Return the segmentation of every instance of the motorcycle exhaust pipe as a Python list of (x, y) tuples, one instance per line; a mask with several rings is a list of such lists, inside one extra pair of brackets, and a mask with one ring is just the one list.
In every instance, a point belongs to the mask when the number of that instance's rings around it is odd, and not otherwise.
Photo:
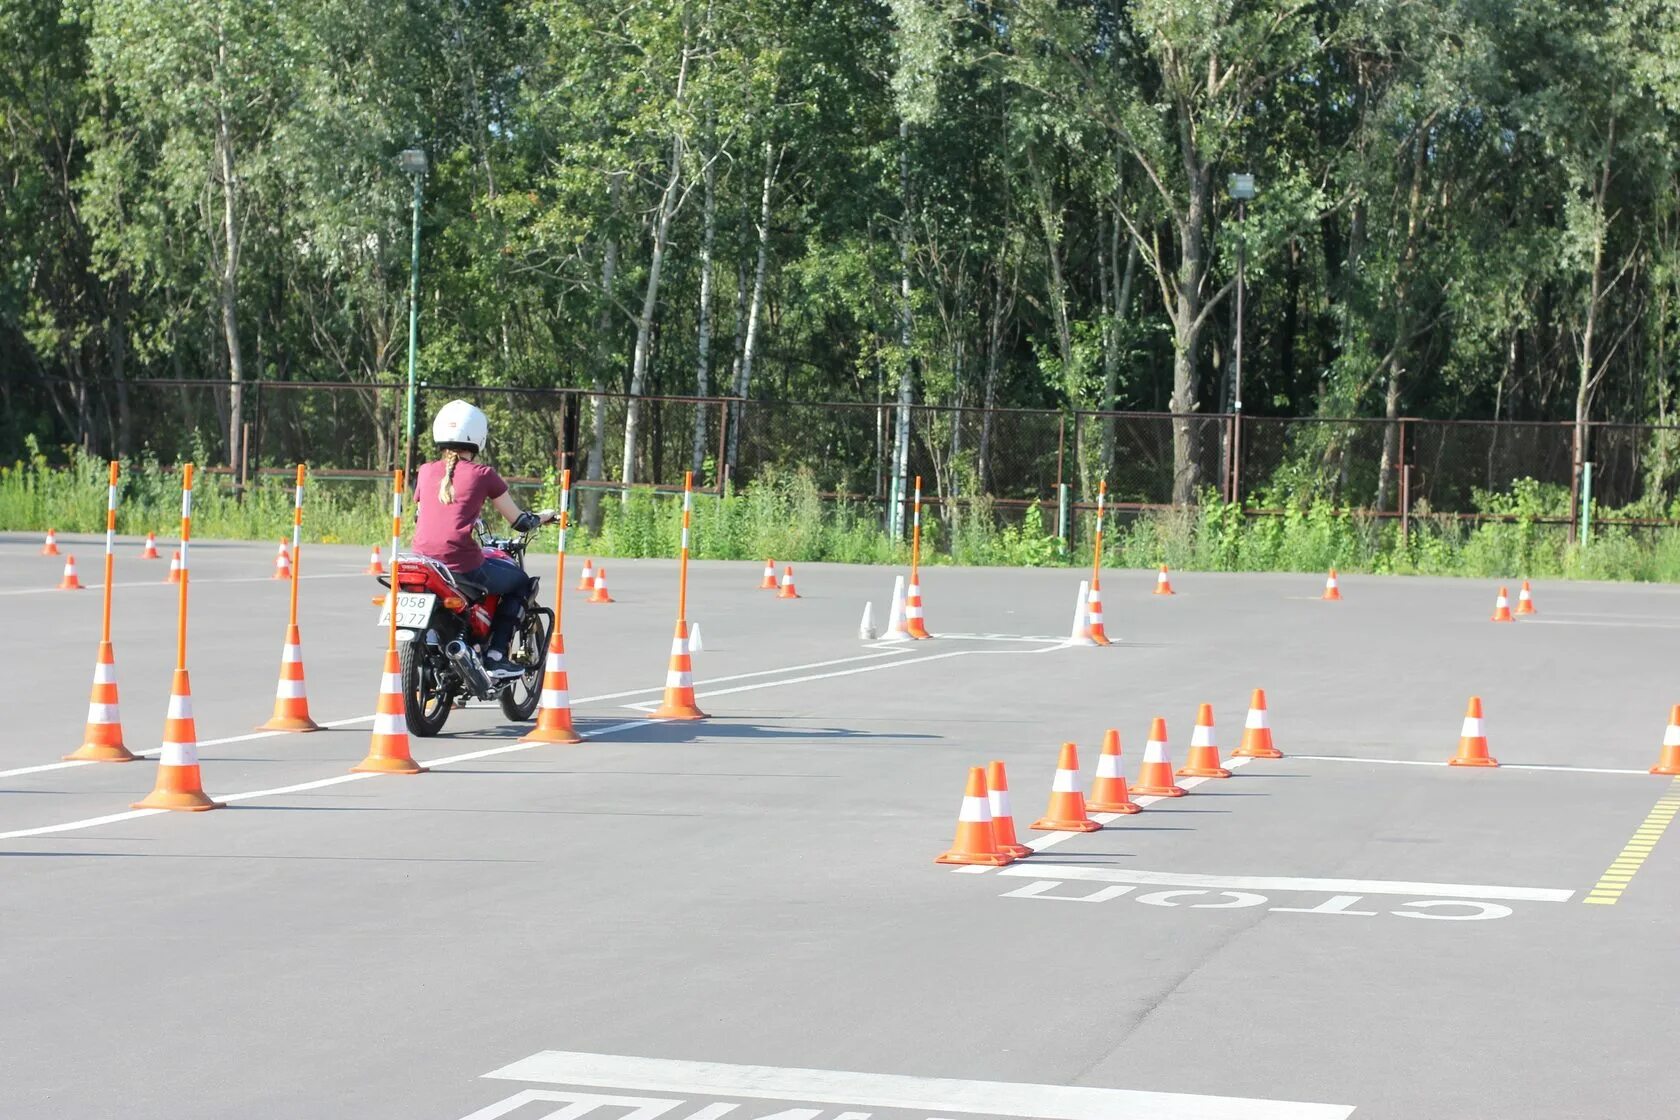
[(458, 638), (452, 640), (444, 646), (444, 652), (469, 686), (481, 700), (490, 693), (490, 682), (475, 653), (465, 642)]

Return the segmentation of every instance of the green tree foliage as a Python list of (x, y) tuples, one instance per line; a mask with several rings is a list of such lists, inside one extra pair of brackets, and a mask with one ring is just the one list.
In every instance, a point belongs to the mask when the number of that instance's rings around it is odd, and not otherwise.
[[(830, 0), (689, 0), (633, 4), (600, 0), (268, 0), (15, 0), (0, 7), (0, 235), (0, 439), (136, 453), (196, 432), (217, 459), (236, 460), (252, 384), (322, 380), (385, 384), (401, 376), (406, 338), (409, 182), (393, 162), (402, 147), (425, 147), (420, 371), (430, 383), (879, 403), (908, 398), (951, 411), (948, 440), (877, 455), (920, 463), (942, 493), (986, 492), (997, 431), (956, 411), (981, 405), (1220, 412), (1230, 406), (1235, 262), (1241, 244), (1249, 278), (1243, 394), (1248, 413), (1337, 417), (1466, 416), (1577, 421), (1672, 419), (1680, 362), (1680, 16), (1663, 0), (1290, 0)], [(650, 477), (623, 434), (651, 418), (600, 395), (584, 410), (580, 438), (592, 478)], [(1336, 478), (1371, 476), (1378, 506), (1391, 509), (1395, 426), (1374, 446), (1327, 437), (1313, 452)], [(1174, 494), (1187, 501), (1205, 484), (1188, 419), (1174, 430)], [(552, 446), (564, 421), (498, 407), (498, 430), (533, 447)], [(378, 462), (392, 459), (399, 417), (373, 393), (358, 402)], [(279, 415), (269, 454), (309, 455), (313, 418), (302, 403)], [(1091, 478), (1117, 455), (1115, 428), (1083, 426), (1073, 471)], [(679, 458), (733, 462), (741, 432), (716, 437), (698, 418)], [(227, 389), (187, 399), (140, 385), (177, 377), (217, 378)], [(1232, 172), (1253, 172), (1260, 191), (1240, 224), (1225, 183)]]

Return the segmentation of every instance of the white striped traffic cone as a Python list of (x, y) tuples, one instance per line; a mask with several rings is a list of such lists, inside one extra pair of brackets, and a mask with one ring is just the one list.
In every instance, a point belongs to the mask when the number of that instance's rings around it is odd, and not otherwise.
[(565, 663), (565, 651), (563, 635), (556, 631), (550, 641), (547, 651), (536, 725), (534, 729), (522, 738), (520, 742), (571, 744), (582, 742), (582, 737), (573, 726), (569, 697), (569, 680)]
[(128, 762), (136, 758), (124, 745), (118, 702), (118, 688), (111, 642), (101, 641), (99, 648), (84, 733), (84, 743), (75, 751), (63, 757), (67, 761)]
[(178, 668), (174, 673), (168, 711), (154, 790), (148, 796), (130, 807), (137, 809), (158, 809), (176, 811), (204, 811), (224, 807), (204, 794), (197, 750), (196, 726), (192, 709), (190, 683), (187, 670)]
[(579, 582), (575, 590), (582, 592), (592, 592), (595, 585), (595, 570), (591, 559), (585, 558)]
[(926, 628), (922, 598), (919, 583), (919, 575), (913, 575), (907, 589), (905, 612), (905, 628), (910, 637), (914, 639), (929, 639), (931, 635)]
[(367, 575), (379, 575), (384, 574), (386, 570), (384, 565), (380, 547), (376, 544), (372, 548), (368, 564), (363, 573)]
[(952, 848), (936, 858), (936, 862), (946, 864), (990, 866), (1003, 866), (1013, 862), (1014, 857), (999, 851), (990, 810), (985, 769), (977, 766), (970, 768)]
[(281, 541), (279, 545), (271, 578), (275, 580), (289, 580), (292, 574), (289, 550), (286, 542)]
[(678, 621), (672, 643), (663, 702), (653, 714), (654, 718), (674, 720), (695, 720), (707, 718), (706, 714), (697, 707), (692, 675), (692, 662), (688, 645), (687, 621)]
[(1184, 796), (1188, 791), (1177, 785), (1167, 746), (1167, 731), (1164, 718), (1156, 717), (1152, 721), (1138, 781), (1131, 789), (1132, 795), (1147, 796), (1176, 797)]
[(1229, 778), (1232, 772), (1220, 765), (1220, 754), (1214, 738), (1214, 723), (1211, 704), (1200, 704), (1185, 767), (1177, 771), (1177, 776), (1213, 778)]
[(1266, 697), (1263, 689), (1253, 689), (1241, 743), (1234, 753), (1235, 757), (1263, 758), (1274, 759), (1284, 757), (1283, 753), (1274, 746), (1269, 721)]
[(399, 655), (396, 649), (389, 649), (386, 653), (369, 752), (362, 762), (351, 768), (352, 772), (415, 774), (425, 772), (425, 768), (416, 763), (411, 754), (404, 710), (403, 679)]
[(1092, 581), (1087, 598), (1087, 616), (1086, 635), (1096, 646), (1108, 646), (1113, 643), (1106, 634), (1101, 596), (1100, 581)]
[(319, 726), (310, 716), (307, 700), (299, 630), (296, 625), (289, 625), (285, 638), (272, 718), (256, 729), (304, 733), (321, 730)]
[(1030, 827), (1037, 831), (1090, 832), (1100, 830), (1103, 826), (1089, 818), (1079, 785), (1077, 751), (1075, 743), (1063, 743), (1045, 816), (1034, 822)]
[(156, 547), (155, 534), (148, 531), (143, 550), (139, 558), (142, 559), (161, 559), (161, 556)]

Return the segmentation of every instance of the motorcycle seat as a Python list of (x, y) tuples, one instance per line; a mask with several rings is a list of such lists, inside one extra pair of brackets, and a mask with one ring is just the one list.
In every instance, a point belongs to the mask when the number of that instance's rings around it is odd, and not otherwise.
[(461, 590), (473, 601), (481, 600), (488, 595), (488, 588), (483, 585), (467, 579), (457, 574), (455, 578), (456, 586)]

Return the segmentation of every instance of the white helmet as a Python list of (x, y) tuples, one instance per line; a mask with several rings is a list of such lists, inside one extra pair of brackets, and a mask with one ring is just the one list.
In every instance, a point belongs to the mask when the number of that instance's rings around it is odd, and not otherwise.
[(465, 401), (456, 399), (443, 406), (435, 417), (432, 432), (434, 442), (441, 445), (456, 444), (469, 445), (479, 452), (483, 452), (488, 436), (488, 422), (484, 412)]

